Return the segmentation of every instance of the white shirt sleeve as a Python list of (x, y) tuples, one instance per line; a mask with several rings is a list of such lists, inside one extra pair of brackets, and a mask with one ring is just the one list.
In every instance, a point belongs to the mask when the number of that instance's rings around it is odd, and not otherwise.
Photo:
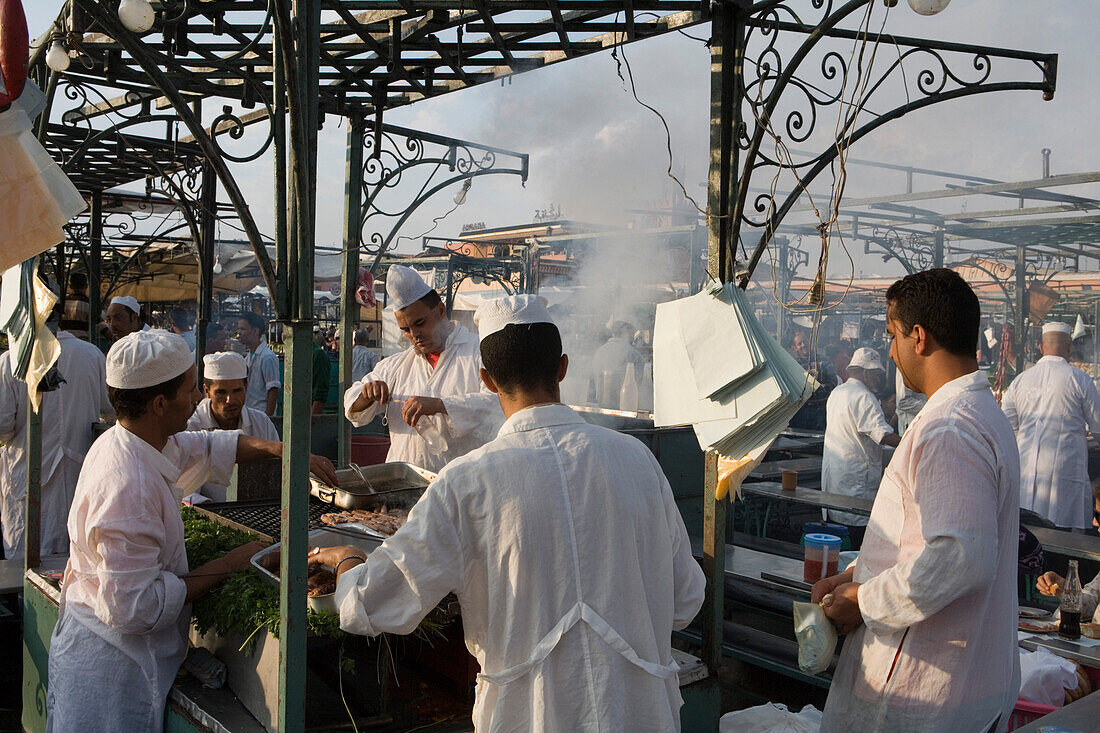
[(205, 483), (212, 483), (224, 486), (230, 483), (233, 469), (236, 462), (237, 447), (240, 431), (213, 430), (213, 431), (179, 432), (169, 438), (170, 443), (174, 444), (176, 451), (165, 450), (165, 454), (173, 460), (180, 469), (180, 475), (176, 484), (185, 494), (195, 491)]
[(272, 351), (264, 354), (264, 358), (260, 362), (261, 376), (265, 385), (265, 389), (269, 391), (274, 388), (278, 388), (282, 385), (279, 376), (279, 361)]
[(381, 633), (407, 634), (412, 632), (424, 617), (448, 592), (459, 590), (463, 578), (464, 554), (458, 534), (453, 507), (449, 503), (444, 479), (436, 479), (410, 512), (407, 523), (370, 555), (366, 562), (342, 574), (338, 581), (335, 598), (343, 631), (371, 637)]
[(99, 581), (94, 610), (96, 617), (105, 624), (125, 634), (138, 634), (161, 630), (178, 623), (186, 596), (186, 585), (180, 577), (162, 569), (160, 558), (166, 543), (166, 533), (160, 518), (147, 513), (136, 516), (119, 517), (103, 521), (89, 532), (89, 540), (99, 557), (96, 573)]
[(1084, 398), (1085, 420), (1089, 430), (1095, 435), (1100, 436), (1100, 393), (1092, 379), (1085, 375), (1083, 381), (1085, 394)]
[(343, 399), (344, 409), (346, 417), (356, 428), (369, 424), (379, 413), (385, 407), (376, 401), (361, 411), (353, 411), (352, 406), (360, 394), (365, 383), (372, 381), (380, 381), (379, 377), (372, 371), (362, 379), (354, 383), (345, 391)]
[(885, 437), (894, 431), (886, 420), (880, 404), (875, 396), (871, 392), (860, 393), (853, 407), (855, 422), (860, 433), (867, 435), (876, 443), (880, 443)]
[(503, 424), (504, 418), (498, 397), (483, 385), (479, 392), (459, 396), (441, 397), (446, 409), (451, 431), (457, 438), (475, 431), (483, 433), (480, 437), (486, 441), (492, 438)]
[(996, 572), (998, 541), (998, 467), (990, 446), (979, 437), (959, 430), (946, 419), (942, 425), (924, 427), (921, 444), (913, 448), (914, 500), (919, 510), (924, 547), (916, 555), (900, 562), (860, 586), (858, 596), (861, 613), (870, 632), (879, 636), (893, 634), (928, 618), (955, 600), (986, 587), (993, 581)]

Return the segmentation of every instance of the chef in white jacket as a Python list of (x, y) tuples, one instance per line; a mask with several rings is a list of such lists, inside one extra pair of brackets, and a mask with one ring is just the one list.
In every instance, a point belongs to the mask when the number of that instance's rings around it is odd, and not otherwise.
[(338, 569), (337, 601), (343, 629), (356, 634), (409, 633), (448, 591), (458, 594), (467, 646), (480, 664), (473, 715), (476, 731), (679, 731), (680, 693), (670, 644), (672, 631), (687, 626), (702, 605), (705, 577), (691, 554), (688, 536), (668, 483), (653, 455), (637, 440), (589, 423), (559, 401), (558, 385), (568, 366), (558, 331), (538, 298), (526, 294), (488, 303), (477, 311), (485, 382), (498, 396), (507, 419), (495, 440), (446, 466), (410, 513), (407, 524), (364, 560), (360, 550), (349, 546), (321, 551), (316, 560)]
[(1021, 484), (1020, 505), (1047, 518), (1060, 528), (1091, 529), (1092, 501), (1088, 471), (1088, 451), (1086, 432), (1100, 433), (1100, 395), (1095, 384), (1084, 372), (1068, 363), (1071, 344), (1071, 327), (1066, 323), (1053, 322), (1043, 325), (1042, 357), (1037, 364), (1021, 374), (1011, 383), (1002, 400), (1002, 407), (1016, 433), (1021, 465)]
[[(262, 411), (245, 405), (247, 386), (247, 363), (242, 356), (234, 352), (218, 352), (204, 356), (203, 391), (205, 396), (187, 423), (187, 431), (218, 430), (238, 430), (245, 435), (271, 441), (280, 441), (280, 437), (271, 419)], [(201, 494), (215, 501), (224, 501), (226, 497), (226, 486), (208, 481), (201, 489)]]
[[(116, 341), (106, 358), (106, 382), (119, 421), (91, 447), (81, 471), (69, 519), (70, 557), (64, 574), (58, 621), (50, 641), (46, 731), (161, 731), (167, 694), (185, 655), (191, 603), (234, 570), (244, 568), (263, 543), (252, 542), (189, 572), (179, 498), (208, 479), (227, 481), (234, 461), (280, 456), (282, 444), (244, 436), (236, 431), (183, 432), (199, 398), (193, 356), (180, 336), (161, 330), (134, 332)], [(311, 469), (327, 481), (336, 479), (330, 462), (311, 458)]]
[[(56, 367), (65, 381), (56, 390), (42, 393), (42, 426), (40, 548), (42, 554), (67, 553), (69, 544), (66, 523), (82, 461), (92, 443), (92, 424), (114, 415), (107, 396), (104, 356), (96, 347), (75, 337), (67, 331), (57, 331), (57, 338), (61, 350)], [(26, 435), (29, 408), (26, 383), (16, 378), (12, 370), (13, 351), (0, 355), (0, 508), (5, 558), (12, 559), (23, 557), (24, 551), (27, 474)]]
[[(826, 405), (826, 422), (822, 466), (822, 491), (873, 500), (882, 478), (883, 445), (896, 446), (901, 439), (887, 422), (880, 403), (873, 391), (879, 387), (885, 375), (885, 369), (878, 351), (864, 347), (856, 350), (847, 368), (848, 379), (830, 392)], [(855, 546), (862, 540), (862, 527), (868, 523), (867, 517), (829, 509), (829, 519), (850, 526)]]
[[(482, 385), (479, 374), (481, 365), (477, 338), (462, 326), (447, 319), (445, 306), (437, 293), (411, 268), (394, 264), (388, 270), (386, 283), (387, 295), (398, 325), (410, 345), (406, 350), (381, 360), (370, 373), (347, 389), (344, 395), (345, 414), (354, 426), (364, 426), (383, 413), (392, 440), (386, 460), (406, 462), (436, 472), (450, 461), (488, 442), (503, 421), (499, 403)], [(444, 450), (432, 450), (415, 426), (424, 420), (443, 435)]]
[(919, 733), (988, 733), (1005, 730), (1021, 680), (1016, 642), (1019, 463), (1012, 429), (989, 389), (988, 375), (978, 370), (975, 356), (981, 308), (970, 287), (952, 270), (936, 269), (911, 275), (893, 284), (887, 293), (891, 355), (909, 387), (930, 397), (902, 439), (878, 490), (862, 550), (852, 568), (814, 584), (812, 597), (846, 636), (823, 715), (821, 733), (868, 731)]

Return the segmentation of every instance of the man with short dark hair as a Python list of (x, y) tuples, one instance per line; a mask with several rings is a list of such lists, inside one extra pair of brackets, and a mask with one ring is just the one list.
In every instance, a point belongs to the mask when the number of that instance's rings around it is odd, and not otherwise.
[(181, 336), (190, 349), (194, 351), (196, 347), (196, 335), (191, 326), (189, 314), (184, 308), (178, 306), (171, 309), (168, 314), (170, 323), (170, 331)]
[[(237, 431), (183, 432), (199, 398), (193, 355), (179, 336), (160, 329), (126, 335), (112, 346), (106, 361), (106, 382), (119, 422), (95, 442), (82, 465), (69, 520), (69, 559), (62, 588), (59, 618), (50, 641), (46, 731), (161, 731), (167, 695), (186, 652), (191, 603), (234, 571), (248, 567), (249, 559), (265, 545), (252, 542), (189, 572), (180, 509), (180, 499), (208, 480), (228, 482), (233, 463), (281, 456), (282, 444), (245, 436)], [(309, 468), (326, 481), (335, 481), (335, 471), (327, 459), (312, 457)]]
[(266, 335), (267, 321), (257, 313), (243, 313), (238, 322), (238, 341), (247, 348), (248, 381), (246, 397), (246, 404), (254, 409), (260, 410), (269, 416), (274, 415), (277, 407), (279, 389), (281, 386), (279, 358), (267, 345)]
[(1051, 322), (1044, 325), (1042, 331), (1042, 356), (1037, 363), (1014, 379), (1002, 398), (1002, 408), (1015, 429), (1021, 462), (1021, 508), (1036, 512), (1061, 528), (1083, 530), (1091, 534), (1092, 505), (1088, 467), (1087, 430), (1100, 435), (1100, 394), (1089, 375), (1068, 363), (1071, 346), (1071, 326), (1065, 323)]
[(141, 317), (141, 307), (137, 299), (132, 296), (114, 296), (106, 310), (106, 323), (113, 341), (117, 341), (129, 334), (138, 331), (149, 330), (148, 326), (143, 323)]
[(226, 342), (227, 336), (225, 327), (220, 322), (211, 321), (206, 328), (205, 355), (223, 352), (226, 350)]
[[(370, 373), (346, 390), (343, 397), (346, 417), (356, 426), (368, 425), (378, 414), (384, 414), (388, 424), (391, 443), (386, 460), (405, 462), (436, 472), (450, 461), (482, 445), (492, 436), (502, 419), (498, 401), (483, 387), (479, 374), (481, 364), (477, 339), (465, 328), (447, 318), (446, 309), (438, 293), (429, 286), (414, 269), (395, 264), (388, 269), (386, 285), (388, 299), (398, 326), (410, 345), (406, 350), (381, 360)], [(418, 431), (428, 427), (442, 436), (440, 450), (434, 450)]]
[(368, 347), (369, 333), (366, 329), (355, 330), (353, 337), (354, 345), (352, 356), (352, 380), (358, 382), (374, 369), (378, 361), (378, 356)]
[(1019, 463), (1012, 427), (993, 398), (986, 373), (979, 371), (975, 357), (980, 317), (978, 298), (958, 274), (945, 268), (905, 276), (888, 289), (887, 330), (892, 337), (890, 354), (908, 386), (929, 399), (902, 438), (879, 487), (859, 557), (847, 571), (815, 583), (811, 596), (846, 636), (822, 720), (821, 732), (894, 731), (938, 733), (1003, 731), (1017, 696), (1020, 678), (1016, 641)]
[(418, 502), (407, 523), (364, 563), (361, 551), (348, 546), (322, 550), (315, 560), (338, 569), (337, 600), (343, 629), (356, 634), (407, 633), (451, 590), (460, 598), (466, 642), (481, 664), (473, 715), (475, 730), (580, 731), (678, 731), (681, 700), (671, 646), (672, 631), (687, 626), (702, 605), (705, 582), (670, 487), (654, 456), (638, 440), (587, 422), (559, 400), (559, 383), (569, 368), (558, 331), (537, 296), (521, 295), (490, 302), (477, 311), (485, 385), (496, 395), (507, 419), (495, 440), (447, 465)]

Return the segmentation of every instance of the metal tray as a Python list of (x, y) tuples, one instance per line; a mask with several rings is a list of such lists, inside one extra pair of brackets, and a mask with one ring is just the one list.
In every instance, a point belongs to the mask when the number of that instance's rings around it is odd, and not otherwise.
[(353, 464), (350, 468), (337, 471), (337, 477), (340, 483), (338, 487), (327, 486), (311, 476), (311, 495), (340, 509), (372, 509), (384, 504), (389, 507), (409, 508), (414, 505), (430, 482), (437, 477), (434, 473), (407, 463), (392, 462), (361, 468)]
[[(366, 557), (381, 544), (381, 540), (373, 539), (366, 536), (332, 532), (326, 529), (311, 531), (308, 536), (309, 547), (326, 547), (350, 545), (362, 549)], [(276, 543), (255, 554), (250, 561), (263, 580), (277, 588), (280, 584), (280, 577), (265, 569), (259, 562), (261, 558), (273, 552), (278, 553), (281, 548), (281, 543)], [(311, 610), (337, 613), (334, 594), (307, 597), (307, 605)]]

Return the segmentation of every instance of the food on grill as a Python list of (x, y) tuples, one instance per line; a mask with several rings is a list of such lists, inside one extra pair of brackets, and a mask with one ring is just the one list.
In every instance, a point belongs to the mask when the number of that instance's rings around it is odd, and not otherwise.
[(258, 560), (258, 564), (266, 570), (274, 574), (279, 573), (280, 563), (280, 553), (277, 551), (273, 551), (265, 554)]
[(389, 536), (395, 533), (407, 521), (408, 511), (399, 508), (387, 509), (384, 505), (376, 510), (350, 510), (341, 512), (329, 513), (321, 515), (321, 522), (329, 526), (347, 523), (356, 523), (361, 524), (385, 536)]

